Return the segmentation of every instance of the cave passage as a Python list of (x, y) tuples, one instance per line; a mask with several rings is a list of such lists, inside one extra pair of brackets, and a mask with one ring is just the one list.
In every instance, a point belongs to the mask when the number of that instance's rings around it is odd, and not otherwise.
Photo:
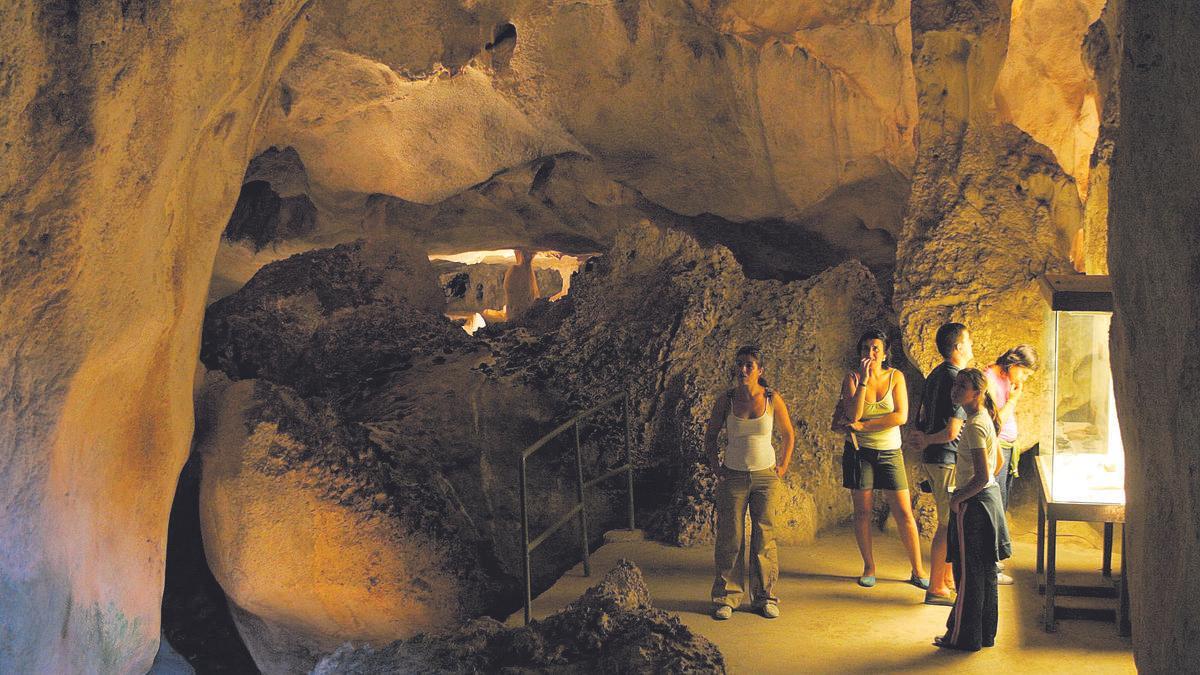
[[(434, 254), (429, 256), (446, 296), (446, 316), (470, 334), (487, 325), (505, 322), (517, 317), (510, 314), (510, 305), (525, 308), (540, 298), (554, 303), (569, 294), (572, 275), (595, 253), (571, 254), (550, 250), (495, 249), (470, 251), (447, 254)], [(529, 264), (524, 264), (527, 253)]]

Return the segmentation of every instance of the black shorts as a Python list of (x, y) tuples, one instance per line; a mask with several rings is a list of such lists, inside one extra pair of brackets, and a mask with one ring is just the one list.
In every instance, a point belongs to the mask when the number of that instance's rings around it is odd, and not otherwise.
[(897, 490), (908, 489), (907, 477), (901, 449), (879, 450), (868, 448), (855, 449), (852, 443), (847, 441), (844, 447), (842, 464), (843, 470), (843, 486), (849, 489), (860, 490), (870, 489)]

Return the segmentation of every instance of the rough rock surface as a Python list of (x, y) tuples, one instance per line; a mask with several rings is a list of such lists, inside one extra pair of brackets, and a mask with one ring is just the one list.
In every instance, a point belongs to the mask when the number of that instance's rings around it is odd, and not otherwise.
[[(966, 323), (974, 339), (977, 366), (989, 364), (1003, 351), (1019, 343), (1032, 343), (1045, 355), (1049, 347), (1045, 308), (1036, 276), (1048, 272), (1069, 273), (1071, 246), (1082, 224), (1083, 209), (1073, 180), (1061, 170), (1049, 150), (998, 117), (993, 92), (1009, 35), (1007, 3), (917, 2), (913, 7), (915, 58), (921, 116), (917, 168), (897, 254), (894, 301), (908, 354), (924, 373), (941, 361), (933, 341), (937, 327), (948, 320)], [(1033, 378), (1021, 410), (1021, 447), (1032, 445), (1048, 427), (1049, 377)]]
[(879, 288), (868, 270), (856, 262), (845, 263), (804, 282), (750, 281), (725, 247), (703, 248), (690, 236), (644, 224), (622, 230), (608, 255), (590, 262), (591, 269), (576, 276), (569, 297), (530, 314), (521, 330), (481, 331), (494, 340), (497, 372), (539, 385), (578, 408), (588, 407), (618, 391), (633, 395), (635, 460), (647, 477), (638, 499), (657, 506), (651, 526), (658, 538), (685, 545), (705, 541), (711, 536), (713, 474), (701, 464), (703, 432), (715, 399), (730, 386), (729, 366), (739, 345), (754, 343), (765, 349), (768, 378), (787, 400), (797, 433), (796, 448), (777, 523), (777, 536), (784, 542), (807, 541), (822, 527), (845, 519), (850, 503), (840, 485), (840, 440), (828, 430), (828, 418), (859, 333), (868, 326), (886, 326), (889, 321)]
[(0, 672), (147, 672), (158, 649), (166, 527), (177, 477), (187, 455), (192, 427), (192, 381), (204, 304), (217, 242), (236, 200), (240, 179), (253, 152), (265, 103), (303, 37), (302, 0), (193, 2), (37, 2), (18, 0), (0, 4), (0, 260), (0, 599)]
[[(259, 668), (273, 673), (306, 670), (344, 640), (386, 642), (422, 631), (443, 630), (480, 614), (510, 612), (516, 605), (521, 562), (514, 454), (556, 424), (552, 408), (529, 388), (488, 377), (486, 343), (471, 338), (441, 315), (442, 297), (426, 258), (404, 254), (379, 242), (362, 242), (299, 255), (263, 268), (241, 291), (212, 305), (206, 320), (201, 358), (215, 371), (205, 392), (201, 516), (208, 562), (229, 598), (239, 628)], [(557, 455), (529, 479), (537, 501), (530, 520), (535, 534), (565, 511), (575, 474), (560, 470)], [(535, 552), (534, 583), (540, 589), (576, 561), (577, 545), (569, 529)]]
[(321, 661), (313, 671), (317, 675), (400, 672), (448, 673), (529, 672), (581, 673), (600, 672), (659, 673), (725, 673), (724, 659), (714, 644), (694, 634), (668, 613), (652, 607), (650, 596), (639, 568), (624, 559), (597, 584), (560, 612), (522, 628), (507, 628), (492, 619), (479, 619), (453, 633), (437, 636), (423, 636), (375, 649), (346, 645)]
[(1132, 573), (1130, 588), (1135, 659), (1140, 672), (1170, 672), (1190, 669), (1200, 661), (1200, 584), (1195, 583), (1195, 571), (1200, 564), (1200, 453), (1195, 440), (1200, 436), (1200, 418), (1191, 413), (1192, 393), (1200, 389), (1200, 373), (1195, 356), (1196, 336), (1200, 321), (1200, 296), (1196, 291), (1200, 273), (1200, 217), (1195, 188), (1200, 171), (1196, 158), (1200, 152), (1200, 83), (1194, 75), (1196, 41), (1200, 39), (1200, 5), (1184, 0), (1170, 0), (1149, 5), (1123, 2), (1124, 35), (1120, 61), (1120, 125), (1115, 137), (1108, 262), (1114, 281), (1115, 310), (1111, 338), (1117, 406), (1126, 455), (1128, 548)]
[(1085, 59), (1082, 45), (1090, 27), (1099, 17), (1107, 0), (1024, 0), (1012, 3), (1009, 35), (1003, 65), (996, 81), (995, 94), (1000, 121), (1015, 124), (1038, 142), (1050, 148), (1065, 173), (1073, 177), (1082, 199), (1088, 195), (1090, 160), (1100, 124), (1101, 101), (1095, 76)]

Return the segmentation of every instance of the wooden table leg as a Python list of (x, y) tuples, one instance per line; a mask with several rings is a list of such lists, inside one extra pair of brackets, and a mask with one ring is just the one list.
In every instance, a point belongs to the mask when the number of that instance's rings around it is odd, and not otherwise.
[(1114, 532), (1114, 524), (1107, 521), (1104, 525), (1103, 554), (1102, 573), (1103, 578), (1111, 579), (1112, 573), (1112, 560)]
[(1043, 502), (1039, 497), (1038, 504), (1037, 534), (1036, 543), (1036, 574), (1040, 575), (1044, 572), (1045, 536), (1045, 518), (1046, 520), (1045, 507)]
[(1131, 636), (1131, 625), (1129, 609), (1129, 602), (1128, 579), (1126, 525), (1122, 522), (1122, 531), (1119, 573), (1119, 594), (1117, 616), (1118, 635), (1124, 637)]
[(1047, 524), (1047, 549), (1044, 620), (1046, 632), (1056, 632), (1055, 602), (1056, 564), (1056, 536), (1057, 522), (1052, 517)]

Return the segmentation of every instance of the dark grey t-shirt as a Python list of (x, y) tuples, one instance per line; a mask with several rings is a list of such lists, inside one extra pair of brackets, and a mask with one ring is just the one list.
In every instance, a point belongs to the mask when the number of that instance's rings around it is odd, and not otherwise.
[[(951, 390), (959, 369), (948, 362), (944, 362), (930, 372), (926, 380), (917, 422), (918, 429), (927, 434), (935, 434), (945, 429), (952, 418), (965, 420), (967, 416), (965, 410), (951, 401)], [(958, 442), (955, 440), (947, 443), (930, 445), (923, 450), (923, 462), (931, 464), (956, 464)]]

